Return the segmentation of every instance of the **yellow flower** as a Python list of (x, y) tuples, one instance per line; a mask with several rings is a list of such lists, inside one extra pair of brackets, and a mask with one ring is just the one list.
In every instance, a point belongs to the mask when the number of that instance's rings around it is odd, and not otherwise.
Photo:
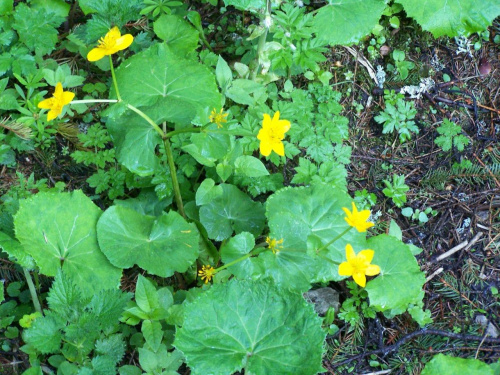
[(47, 121), (50, 121), (56, 118), (62, 113), (63, 107), (71, 102), (74, 98), (75, 94), (69, 91), (63, 91), (62, 85), (59, 81), (56, 85), (53, 97), (43, 100), (38, 104), (38, 108), (45, 109), (49, 109), (47, 116)]
[(126, 34), (122, 36), (119, 29), (115, 26), (102, 38), (99, 41), (98, 47), (92, 49), (87, 55), (87, 59), (92, 62), (97, 61), (103, 58), (104, 56), (111, 55), (121, 50), (123, 50), (129, 47), (133, 41), (134, 37), (130, 34)]
[(202, 280), (204, 280), (206, 285), (209, 281), (211, 281), (213, 277), (217, 272), (213, 267), (209, 265), (207, 266), (203, 265), (201, 270), (198, 271), (198, 276), (200, 276)]
[(339, 275), (344, 276), (352, 276), (355, 282), (362, 287), (365, 287), (366, 283), (366, 276), (373, 276), (380, 273), (380, 266), (370, 264), (374, 255), (374, 251), (370, 249), (363, 250), (358, 254), (356, 255), (351, 245), (347, 243), (346, 248), (346, 254), (347, 262), (340, 263), (339, 270)]
[(272, 119), (269, 114), (264, 114), (263, 117), (262, 127), (257, 136), (260, 141), (260, 153), (265, 156), (269, 156), (273, 150), (280, 156), (284, 156), (284, 146), (282, 142), (285, 136), (285, 133), (290, 129), (291, 125), (288, 120), (279, 120), (280, 113), (278, 110), (274, 115)]
[(283, 243), (283, 239), (278, 240), (274, 239), (272, 239), (269, 237), (266, 238), (266, 242), (268, 245), (269, 249), (271, 249), (273, 253), (274, 254), (275, 254), (280, 251), (281, 247), (282, 249), (283, 247), (281, 244)]
[(44, 316), (39, 312), (34, 312), (36, 313), (28, 314), (24, 315), (19, 321), (20, 326), (24, 328), (30, 328), (32, 325), (33, 321), (37, 319), (38, 318)]
[(351, 226), (355, 228), (360, 232), (366, 232), (366, 230), (374, 225), (374, 223), (367, 221), (370, 215), (370, 210), (363, 210), (359, 212), (358, 211), (354, 202), (352, 202), (352, 209), (353, 207), (352, 214), (346, 207), (342, 208), (345, 213), (346, 213), (347, 217), (345, 217), (346, 222)]
[(220, 112), (218, 114), (215, 108), (211, 111), (211, 113), (209, 117), (210, 122), (213, 123), (217, 124), (217, 128), (221, 128), (223, 127), (222, 123), (227, 123), (227, 119), (226, 118), (228, 115), (228, 113), (223, 113), (223, 109), (221, 107)]

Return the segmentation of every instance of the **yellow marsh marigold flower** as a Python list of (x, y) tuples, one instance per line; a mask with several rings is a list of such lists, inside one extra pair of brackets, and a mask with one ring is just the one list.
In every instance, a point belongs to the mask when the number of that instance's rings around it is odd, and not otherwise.
[(358, 254), (356, 255), (351, 245), (347, 243), (346, 248), (346, 254), (347, 262), (340, 263), (339, 270), (339, 275), (344, 276), (352, 276), (355, 282), (362, 287), (365, 287), (366, 283), (366, 276), (373, 276), (380, 273), (380, 266), (370, 264), (374, 255), (374, 251), (370, 249), (363, 250)]
[(269, 156), (273, 150), (275, 152), (280, 156), (284, 156), (284, 146), (282, 142), (285, 136), (285, 133), (290, 129), (291, 125), (288, 120), (279, 120), (280, 113), (278, 110), (274, 115), (272, 119), (269, 114), (264, 114), (263, 117), (262, 127), (257, 136), (260, 141), (260, 153), (265, 156)]
[(283, 243), (283, 239), (278, 240), (274, 239), (272, 239), (269, 237), (266, 238), (266, 242), (268, 245), (269, 249), (271, 249), (273, 253), (274, 254), (275, 254), (280, 251), (281, 247), (282, 249), (283, 247), (281, 244)]
[(63, 107), (71, 102), (74, 98), (75, 94), (69, 91), (63, 91), (62, 85), (59, 81), (56, 85), (53, 97), (43, 100), (38, 104), (38, 108), (45, 109), (49, 109), (47, 116), (47, 120), (50, 121), (58, 117), (62, 113)]
[(105, 56), (114, 54), (119, 51), (127, 48), (132, 44), (134, 37), (130, 34), (126, 34), (122, 36), (119, 29), (115, 26), (102, 38), (99, 41), (98, 47), (92, 49), (87, 55), (87, 59), (92, 62), (97, 61), (101, 59)]
[(217, 124), (217, 128), (221, 128), (223, 127), (222, 123), (227, 123), (227, 119), (226, 118), (228, 115), (228, 113), (223, 113), (223, 109), (221, 108), (219, 113), (218, 114), (215, 108), (211, 111), (211, 113), (209, 117), (210, 122), (213, 123)]
[(366, 210), (358, 211), (354, 202), (352, 202), (352, 214), (346, 207), (342, 208), (345, 213), (346, 213), (347, 217), (345, 217), (346, 222), (351, 226), (355, 228), (360, 232), (366, 232), (366, 230), (374, 225), (374, 223), (367, 221), (370, 215), (370, 210)]
[(200, 276), (202, 280), (204, 280), (206, 285), (209, 281), (211, 281), (213, 277), (217, 272), (213, 267), (209, 265), (207, 266), (203, 265), (201, 270), (198, 271), (198, 276)]

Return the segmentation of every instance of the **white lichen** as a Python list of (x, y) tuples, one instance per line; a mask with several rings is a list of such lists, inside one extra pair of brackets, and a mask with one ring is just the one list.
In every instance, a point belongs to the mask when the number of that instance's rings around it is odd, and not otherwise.
[(428, 77), (429, 78), (423, 78), (420, 83), (419, 86), (405, 86), (401, 89), (401, 93), (404, 94), (409, 94), (411, 99), (420, 99), (422, 95), (422, 94), (427, 93), (435, 86), (435, 82), (432, 78)]

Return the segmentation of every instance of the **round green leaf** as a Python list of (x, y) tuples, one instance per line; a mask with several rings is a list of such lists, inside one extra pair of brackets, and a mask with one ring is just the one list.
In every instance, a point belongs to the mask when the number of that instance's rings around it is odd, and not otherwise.
[(199, 213), (201, 222), (207, 231), (209, 238), (221, 241), (230, 237), (233, 232), (239, 233), (246, 230), (256, 236), (262, 232), (265, 220), (264, 211), (261, 203), (252, 201), (252, 199), (233, 185), (225, 184), (221, 184), (222, 189), (222, 193), (209, 203), (201, 207)]
[(475, 359), (466, 359), (439, 354), (438, 354), (427, 364), (422, 372), (422, 375), (455, 375), (459, 374), (476, 375), (493, 375), (494, 373), (493, 369), (485, 363)]
[(268, 171), (262, 162), (258, 159), (252, 156), (247, 155), (243, 155), (236, 158), (235, 163), (236, 173), (239, 174), (244, 175), (248, 177), (260, 177), (269, 175)]
[(302, 295), (277, 287), (270, 281), (243, 281), (233, 280), (224, 284), (217, 284), (194, 301), (186, 305), (184, 325), (177, 331), (174, 345), (183, 352), (193, 375), (210, 374), (231, 374), (242, 369), (248, 374), (270, 375), (287, 374), (315, 374), (321, 370), (322, 347), (325, 334), (321, 328), (321, 320), (314, 311), (313, 307), (304, 300)]
[(335, 189), (328, 185), (318, 184), (310, 187), (288, 188), (283, 189), (276, 193), (267, 200), (266, 213), (269, 221), (270, 237), (278, 240), (283, 239), (282, 247), (278, 253), (267, 252), (260, 255), (258, 259), (265, 265), (266, 275), (270, 276), (279, 284), (304, 291), (308, 289), (312, 282), (335, 280), (343, 279), (338, 274), (338, 265), (344, 260), (345, 247), (348, 242), (355, 247), (365, 245), (365, 234), (352, 229), (331, 245), (320, 252), (316, 251), (350, 227), (344, 219), (345, 215), (341, 207), (346, 207), (350, 209), (352, 200), (347, 193)]
[(485, 30), (500, 13), (500, 3), (496, 0), (483, 0), (479, 1), (463, 0), (396, 0), (403, 5), (408, 16), (413, 17), (421, 25), (423, 29), (431, 32), (436, 38), (443, 35), (452, 36), (457, 36), (461, 34), (467, 35), (476, 32)]
[(416, 304), (420, 302), (422, 297), (422, 288), (425, 281), (425, 277), (418, 264), (409, 247), (394, 237), (383, 234), (369, 239), (365, 248), (374, 250), (375, 254), (372, 263), (379, 266), (381, 270), (380, 275), (367, 283), (366, 290), (368, 293), (370, 301), (370, 305), (380, 311), (384, 311), (391, 310), (392, 315), (398, 314), (403, 312), (408, 308), (410, 304)]
[(177, 53), (184, 55), (195, 50), (197, 47), (199, 38), (198, 33), (190, 24), (180, 17), (176, 15), (163, 15), (155, 21), (153, 25), (155, 34), (167, 44), (171, 49)]
[(4, 251), (10, 256), (15, 258), (17, 263), (23, 267), (29, 269), (35, 269), (35, 264), (33, 258), (26, 252), (21, 244), (17, 240), (13, 239), (5, 233), (0, 232), (0, 248)]
[(115, 288), (120, 284), (121, 270), (111, 265), (99, 248), (96, 233), (96, 227), (101, 211), (91, 200), (78, 190), (71, 193), (39, 193), (26, 200), (20, 202), (20, 207), (15, 219), (16, 236), (27, 253), (31, 255), (43, 274), (54, 277), (60, 268), (74, 279), (86, 296), (90, 296), (101, 290)]
[(103, 252), (111, 263), (121, 268), (129, 268), (136, 264), (151, 274), (166, 277), (173, 275), (175, 271), (184, 272), (194, 263), (198, 256), (198, 246), (199, 236), (195, 225), (187, 223), (180, 215), (173, 211), (165, 213), (158, 217), (143, 215), (134, 210), (120, 206), (113, 206), (105, 211), (97, 225), (97, 232), (99, 243)]
[(208, 115), (213, 108), (221, 108), (221, 98), (215, 80), (215, 75), (208, 68), (193, 60), (188, 60), (180, 57), (174, 53), (164, 44), (156, 44), (124, 61), (116, 71), (116, 75), (122, 98), (127, 102), (137, 107), (148, 107), (140, 109), (159, 122), (167, 121), (177, 123), (188, 123), (198, 115), (202, 118), (204, 123), (208, 122)]
[(330, 0), (328, 5), (320, 8), (314, 19), (314, 23), (313, 28), (320, 39), (331, 45), (345, 45), (359, 42), (361, 38), (370, 33), (379, 20), (386, 5), (384, 0)]

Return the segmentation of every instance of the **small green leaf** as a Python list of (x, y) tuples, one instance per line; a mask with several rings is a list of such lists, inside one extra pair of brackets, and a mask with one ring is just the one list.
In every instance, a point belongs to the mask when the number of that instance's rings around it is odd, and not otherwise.
[[(222, 246), (220, 251), (222, 260), (225, 264), (232, 262), (248, 254), (255, 246), (255, 238), (251, 233), (243, 232), (232, 238)], [(243, 279), (248, 279), (254, 276), (259, 276), (263, 271), (260, 264), (255, 261), (255, 258), (250, 257), (236, 263), (228, 268), (229, 271), (238, 278)]]
[(220, 56), (219, 55), (216, 70), (216, 76), (218, 84), (222, 91), (223, 92), (225, 92), (230, 85), (232, 81), (232, 73), (230, 68), (226, 61)]
[(248, 196), (233, 185), (221, 184), (223, 193), (214, 200), (200, 208), (200, 220), (207, 231), (209, 238), (221, 241), (231, 236), (233, 232), (239, 233), (243, 231), (247, 231), (257, 236), (263, 231), (265, 218), (263, 208), (260, 202), (255, 202)]
[(146, 341), (153, 351), (157, 351), (161, 343), (163, 336), (162, 326), (160, 322), (156, 321), (145, 320), (142, 324), (141, 332), (142, 332)]
[(34, 347), (43, 354), (54, 353), (58, 352), (61, 345), (62, 335), (61, 331), (63, 327), (57, 321), (53, 316), (47, 316), (35, 319), (31, 327), (24, 332), (23, 337), (26, 342)]
[(176, 51), (179, 55), (184, 56), (196, 49), (198, 45), (198, 32), (187, 22), (177, 15), (163, 15), (155, 21), (153, 25), (155, 34), (169, 46), (172, 51)]
[(262, 375), (293, 374), (311, 375), (321, 371), (321, 361), (325, 334), (321, 328), (321, 321), (310, 304), (306, 303), (301, 294), (278, 288), (271, 282), (256, 282), (232, 280), (227, 283), (215, 285), (186, 307), (184, 324), (177, 332), (174, 345), (183, 352), (193, 375), (214, 373), (221, 374), (230, 374), (244, 369), (245, 373)]
[(141, 275), (139, 275), (136, 286), (135, 299), (138, 306), (142, 311), (147, 312), (151, 312), (159, 307), (159, 300), (156, 289), (151, 281)]
[(243, 155), (238, 157), (235, 161), (235, 169), (236, 167), (235, 173), (247, 176), (248, 177), (260, 177), (270, 175), (263, 163), (258, 159), (252, 156), (247, 155)]
[(204, 205), (209, 203), (213, 200), (222, 195), (223, 191), (222, 187), (219, 185), (215, 186), (215, 181), (207, 177), (200, 185), (196, 193), (196, 205)]
[(249, 10), (253, 11), (264, 10), (266, 6), (266, 0), (224, 0), (224, 4), (227, 6), (233, 6), (238, 9), (241, 10), (247, 11)]

